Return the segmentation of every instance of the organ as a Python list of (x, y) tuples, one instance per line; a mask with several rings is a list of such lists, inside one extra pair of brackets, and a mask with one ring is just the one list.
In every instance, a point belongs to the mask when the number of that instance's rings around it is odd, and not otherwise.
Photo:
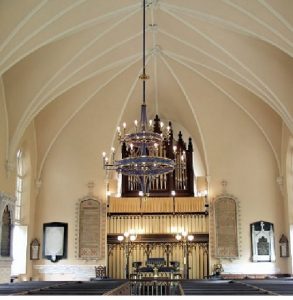
[[(178, 138), (177, 140), (174, 139), (172, 125), (170, 121), (167, 129), (167, 133), (162, 145), (157, 146), (155, 155), (172, 159), (176, 161), (176, 167), (174, 171), (168, 174), (163, 174), (152, 178), (149, 189), (148, 196), (157, 197), (163, 197), (170, 196), (172, 191), (175, 191), (176, 196), (190, 197), (194, 196), (194, 184), (193, 161), (193, 149), (192, 140), (190, 137), (186, 146), (181, 131), (179, 131)], [(137, 197), (140, 190), (140, 185), (136, 176), (130, 176), (122, 175), (122, 197)], [(136, 150), (132, 147), (128, 147), (123, 142), (121, 151), (122, 153), (122, 158), (126, 158), (133, 154)], [(163, 129), (158, 115), (157, 114), (153, 122), (153, 132), (161, 134)]]

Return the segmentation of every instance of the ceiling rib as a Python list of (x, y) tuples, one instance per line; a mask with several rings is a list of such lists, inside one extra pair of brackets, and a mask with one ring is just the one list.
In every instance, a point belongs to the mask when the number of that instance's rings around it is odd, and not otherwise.
[[(69, 34), (73, 34), (92, 26), (102, 20), (111, 16), (111, 17), (119, 15), (125, 13), (125, 11), (131, 10), (131, 11), (139, 5), (135, 4), (135, 5), (131, 5), (122, 9), (118, 9), (117, 11), (106, 14), (98, 17), (92, 20), (87, 21), (69, 29), (68, 31), (62, 32), (57, 35), (56, 35), (49, 39), (47, 39), (42, 43), (39, 44), (33, 48), (32, 48), (28, 51), (24, 53), (8, 64), (6, 66), (2, 67), (1, 68), (2, 64), (0, 62), (0, 70), (1, 74), (0, 75), (7, 71), (10, 68), (19, 61), (25, 57), (36, 51), (40, 48), (59, 39), (63, 38)], [(34, 36), (35, 35), (30, 35), (29, 38), (25, 39), (25, 43), (26, 42)], [(136, 13), (140, 9), (136, 9), (134, 13)], [(24, 42), (19, 43), (24, 45)], [(78, 5), (76, 1), (75, 6)], [(12, 51), (14, 52), (17, 50), (15, 49)], [(40, 31), (38, 30), (37, 34)], [(81, 1), (85, 1), (87, 0), (83, 0)], [(11, 52), (9, 55), (11, 56)], [(51, 21), (50, 24), (52, 23)]]
[[(46, 22), (41, 26), (37, 27), (37, 29), (36, 30), (31, 32), (31, 34), (27, 35), (27, 37), (21, 41), (17, 43), (17, 47), (15, 47), (5, 56), (3, 58), (0, 62), (0, 66), (4, 65), (7, 60), (19, 49), (29, 40), (55, 21), (60, 18), (69, 11), (73, 9), (78, 6), (86, 0), (78, 0), (80, 1), (73, 2), (73, 4), (60, 11), (55, 17)], [(7, 68), (1, 72), (4, 73)], [(27, 56), (28, 54), (24, 55)], [(9, 68), (11, 66), (10, 64)]]
[(196, 124), (200, 135), (201, 143), (203, 149), (205, 168), (206, 166), (206, 175), (210, 174), (209, 173), (209, 167), (208, 163), (207, 154), (204, 137), (197, 115), (191, 103), (191, 101), (183, 85), (176, 74), (175, 73), (172, 68), (166, 60), (163, 55), (160, 55), (160, 57), (177, 83), (180, 88), (189, 107), (191, 111)]
[(118, 72), (116, 73), (108, 80), (103, 84), (96, 89), (91, 95), (87, 97), (83, 103), (79, 106), (65, 122), (63, 126), (59, 129), (55, 136), (52, 140), (41, 162), (39, 169), (38, 176), (38, 180), (41, 180), (41, 175), (44, 164), (49, 153), (57, 139), (60, 135), (61, 133), (66, 127), (86, 104), (90, 102), (97, 94), (113, 80), (116, 78), (132, 66), (139, 61), (140, 58), (138, 58), (134, 60), (129, 64), (128, 64)]
[[(225, 68), (236, 74), (238, 76), (244, 81), (245, 81), (259, 91), (260, 94), (258, 94), (263, 100), (267, 99), (274, 109), (278, 111), (278, 108), (276, 107), (274, 102), (270, 95), (269, 95), (265, 92), (267, 91), (262, 89), (247, 77), (238, 72), (236, 69), (231, 67), (223, 61), (214, 56), (202, 49), (183, 40), (173, 35), (166, 32), (167, 31), (160, 30), (160, 33), (162, 33), (171, 38), (177, 41), (181, 44), (183, 44), (197, 51), (220, 64)], [(235, 81), (239, 84), (243, 86), (244, 85), (238, 81), (234, 78), (232, 78), (229, 76), (219, 71), (218, 72), (230, 79)], [(250, 86), (244, 86), (248, 89), (253, 93), (255, 92), (248, 87)], [(181, 56), (174, 53), (172, 54), (175, 56), (181, 57)], [(172, 53), (171, 51), (163, 50), (167, 53)], [(186, 60), (188, 60), (193, 61), (186, 57), (183, 58)], [(210, 68), (209, 66), (205, 65), (204, 64), (205, 67)]]
[[(18, 123), (16, 130), (11, 140), (10, 151), (10, 160), (12, 156), (13, 157), (18, 143), (25, 130), (31, 121), (38, 113), (48, 102), (43, 103), (45, 99), (52, 93), (52, 89), (45, 94), (45, 90), (58, 76), (64, 70), (68, 67), (84, 52), (95, 42), (96, 42), (105, 35), (124, 21), (138, 12), (136, 11), (128, 15), (123, 18), (114, 24), (109, 28), (99, 35), (96, 39), (85, 46), (68, 62), (59, 69), (51, 78), (40, 90), (29, 104), (26, 109)], [(128, 39), (118, 43), (109, 49), (99, 54), (90, 60), (90, 62), (95, 60), (99, 58), (118, 47), (124, 43), (140, 35), (142, 33), (138, 33)], [(55, 90), (71, 77), (83, 68), (84, 68), (85, 64), (77, 68), (74, 73), (70, 73), (67, 77), (61, 77), (63, 78), (57, 82), (59, 83), (53, 86)]]
[[(267, 43), (272, 45), (281, 50), (287, 55), (292, 56), (292, 52), (287, 48), (285, 48), (281, 45), (261, 34), (256, 32), (257, 31), (252, 31), (245, 27), (239, 25), (234, 22), (228, 21), (224, 19), (199, 12), (174, 5), (172, 5), (165, 3), (164, 6), (166, 6), (168, 10), (172, 11), (176, 13), (177, 12), (190, 17), (205, 21), (214, 25), (221, 26), (225, 29), (237, 32), (239, 34), (243, 34), (255, 37)], [(288, 44), (287, 38), (285, 42), (283, 39), (284, 43)], [(289, 48), (291, 44), (292, 44), (289, 40)], [(282, 39), (277, 35), (279, 39), (283, 40)]]
[(226, 49), (220, 45), (215, 41), (205, 34), (197, 29), (193, 26), (181, 18), (175, 15), (167, 10), (164, 9), (168, 14), (184, 24), (184, 25), (188, 27), (203, 37), (225, 54), (235, 62), (244, 70), (249, 73), (249, 75), (253, 77), (259, 84), (263, 86), (263, 88), (269, 92), (273, 98), (275, 102), (279, 105), (282, 112), (282, 116), (288, 121), (292, 123), (290, 127), (293, 132), (293, 122), (292, 120), (290, 121), (291, 118), (289, 112), (269, 86), (262, 81), (253, 71), (246, 66)]
[(291, 47), (293, 47), (293, 43), (288, 39), (282, 35), (279, 31), (275, 30), (273, 27), (266, 23), (262, 20), (248, 11), (242, 7), (234, 3), (229, 0), (223, 0), (225, 3), (231, 6), (255, 21), (271, 32), (277, 36)]
[[(155, 111), (157, 115), (159, 112), (158, 90), (157, 62), (157, 53), (155, 52), (153, 52), (154, 74), (154, 95)], [(153, 51), (157, 48), (157, 25), (155, 21), (154, 10), (155, 8), (153, 3), (152, 2), (151, 12), (151, 16), (152, 36), (152, 47)], [(154, 3), (157, 4), (157, 3), (158, 2)]]
[(284, 18), (274, 9), (264, 0), (259, 0), (257, 1), (261, 4), (275, 16), (286, 28), (292, 32), (293, 32), (293, 26)]
[(3, 50), (7, 45), (15, 36), (19, 31), (31, 18), (33, 16), (46, 4), (48, 0), (43, 0), (37, 5), (35, 7), (30, 13), (23, 18), (11, 32), (4, 41), (0, 45), (0, 54)]
[(6, 101), (5, 88), (2, 77), (0, 75), (0, 86), (1, 84), (2, 97), (0, 97), (2, 99), (3, 103), (3, 107), (5, 122), (5, 141), (4, 145), (6, 145), (5, 154), (6, 162), (8, 162), (9, 143), (9, 128), (8, 115)]
[(243, 107), (240, 103), (235, 100), (233, 96), (230, 95), (227, 91), (212, 80), (206, 76), (201, 72), (190, 66), (190, 65), (183, 62), (174, 58), (170, 57), (173, 60), (180, 64), (189, 69), (207, 81), (215, 87), (222, 93), (230, 100), (241, 109), (244, 113), (248, 115), (252, 121), (253, 121), (264, 136), (270, 147), (272, 151), (276, 161), (278, 167), (279, 173), (280, 175), (281, 173), (281, 168), (277, 153), (274, 147), (273, 146), (271, 141), (265, 132), (263, 128), (259, 123), (254, 117), (253, 115), (248, 112), (248, 110)]

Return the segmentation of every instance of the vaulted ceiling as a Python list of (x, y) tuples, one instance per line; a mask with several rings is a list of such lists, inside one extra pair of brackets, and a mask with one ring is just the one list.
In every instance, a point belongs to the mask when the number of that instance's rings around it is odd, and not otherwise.
[[(40, 173), (48, 155), (56, 142), (73, 121), (78, 119), (87, 126), (84, 131), (90, 132), (95, 127), (97, 138), (105, 144), (100, 147), (109, 148), (114, 143), (116, 126), (123, 121), (129, 122), (139, 117), (139, 107), (142, 97), (140, 76), (142, 65), (142, 0), (0, 0), (0, 68), (8, 121), (9, 153), (11, 160), (26, 129), (33, 121), (36, 131), (38, 162), (38, 172)], [(283, 122), (293, 134), (293, 0), (148, 0), (146, 45), (147, 51), (147, 72), (150, 76), (147, 86), (148, 115), (152, 118), (157, 112), (163, 120), (170, 120), (184, 128), (196, 141), (199, 152), (205, 161), (205, 143), (204, 130), (215, 113), (227, 118), (231, 112), (214, 104), (223, 99), (233, 108), (240, 109), (263, 135), (270, 145), (275, 156), (279, 156), (280, 142), (278, 138)], [(97, 122), (93, 128), (92, 118)]]

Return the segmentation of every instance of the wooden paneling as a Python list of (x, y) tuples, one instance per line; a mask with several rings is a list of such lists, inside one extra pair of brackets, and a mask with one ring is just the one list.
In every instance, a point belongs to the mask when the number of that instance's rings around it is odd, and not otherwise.
[(107, 221), (107, 230), (108, 234), (121, 234), (127, 231), (128, 232), (133, 231), (139, 234), (162, 234), (166, 233), (170, 234), (174, 234), (183, 230), (185, 230), (191, 233), (208, 233), (209, 229), (208, 216), (203, 214), (204, 215), (136, 215), (108, 216)]
[(161, 198), (155, 197), (141, 198), (137, 197), (129, 198), (120, 198), (110, 197), (109, 204), (108, 213), (165, 213), (203, 213), (205, 210), (205, 198), (203, 197), (159, 197)]
[[(208, 274), (208, 243), (194, 243), (190, 246), (189, 265), (190, 266), (189, 277), (191, 279), (204, 279)], [(125, 257), (122, 249), (118, 243), (112, 249), (109, 256), (109, 277), (117, 279), (125, 279)], [(132, 267), (132, 263), (136, 261), (141, 261), (144, 266), (147, 259), (146, 254), (144, 250), (144, 245), (141, 243), (137, 243), (134, 247), (130, 256), (130, 274), (134, 271)], [(170, 261), (176, 261), (180, 262), (180, 273), (183, 273), (183, 254), (182, 247), (180, 243), (172, 243), (171, 248)], [(164, 246), (164, 243), (152, 244), (152, 248), (150, 257), (166, 257)]]
[(209, 218), (208, 214), (205, 213), (205, 197), (149, 197), (145, 199), (137, 197), (138, 198), (110, 198), (109, 203), (107, 220), (108, 246), (108, 266), (109, 276), (113, 278), (125, 278), (125, 254), (121, 246), (118, 241), (117, 236), (127, 232), (135, 232), (137, 235), (137, 239), (134, 243), (130, 257), (130, 274), (132, 271), (132, 262), (137, 261), (141, 261), (144, 265), (147, 259), (145, 249), (146, 245), (150, 245), (151, 251), (150, 257), (166, 257), (166, 244), (170, 245), (171, 249), (171, 253), (169, 257), (169, 261), (180, 261), (181, 273), (183, 273), (183, 249), (182, 244), (175, 239), (175, 234), (179, 232), (185, 231), (195, 236), (194, 242), (190, 243), (189, 252), (190, 279), (203, 279), (208, 273)]

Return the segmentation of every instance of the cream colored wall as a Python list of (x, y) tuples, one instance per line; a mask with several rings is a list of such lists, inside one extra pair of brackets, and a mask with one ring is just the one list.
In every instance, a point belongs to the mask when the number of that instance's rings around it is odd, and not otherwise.
[[(210, 193), (209, 195), (210, 201), (222, 192), (221, 180), (226, 180), (228, 184), (227, 187), (227, 192), (238, 198), (240, 209), (239, 229), (240, 253), (239, 259), (231, 261), (225, 260), (221, 260), (226, 273), (263, 274), (288, 273), (286, 259), (279, 258), (279, 246), (278, 241), (286, 229), (286, 224), (284, 218), (284, 203), (282, 194), (276, 180), (279, 175), (277, 162), (271, 148), (262, 133), (243, 111), (236, 107), (228, 106), (228, 102), (224, 99), (221, 101), (213, 101), (214, 110), (219, 112), (213, 115), (212, 119), (204, 121), (206, 125), (204, 132), (206, 138), (207, 154), (210, 170)], [(274, 223), (275, 237), (276, 262), (266, 263), (255, 263), (251, 262), (251, 249), (250, 224), (261, 220)], [(211, 264), (218, 262), (213, 256)], [(212, 101), (207, 99), (208, 103)]]
[[(6, 107), (5, 96), (5, 92), (3, 84), (2, 77), (0, 79), (0, 191), (4, 192), (14, 197), (15, 191), (14, 193), (15, 187), (15, 174), (12, 169), (9, 177), (6, 169), (6, 165), (8, 146), (8, 119)], [(13, 168), (13, 166), (10, 167)]]
[[(137, 80), (141, 66), (141, 40), (137, 24), (141, 24), (140, 10), (134, 13), (139, 6), (135, 0), (128, 0), (126, 4), (119, 1), (104, 1), (99, 6), (88, 1), (68, 5), (63, 1), (47, 2), (30, 1), (20, 6), (8, 1), (3, 4), (3, 11), (9, 12), (0, 21), (3, 26), (3, 37), (0, 90), (0, 190), (14, 196), (15, 188), (15, 170), (7, 177), (5, 162), (8, 156), (12, 166), (17, 146), (24, 146), (27, 167), (30, 171), (27, 176), (25, 196), (24, 222), (29, 225), (29, 241), (35, 236), (42, 242), (42, 223), (53, 221), (69, 222), (69, 258), (56, 264), (41, 260), (33, 263), (37, 265), (59, 266), (63, 264), (90, 264), (75, 260), (74, 248), (75, 202), (87, 194), (87, 183), (93, 180), (96, 184), (94, 192), (99, 199), (105, 200), (105, 184), (100, 155), (104, 151), (109, 151), (114, 142), (115, 127), (125, 120), (128, 124), (138, 117), (138, 101), (141, 97), (141, 82)], [(158, 112), (162, 118), (183, 126), (193, 137), (193, 142), (197, 144), (196, 162), (200, 163), (200, 175), (207, 174), (210, 179), (210, 199), (221, 193), (221, 180), (227, 180), (229, 192), (239, 199), (241, 210), (241, 257), (234, 262), (224, 262), (225, 270), (233, 272), (243, 272), (244, 268), (251, 272), (258, 272), (260, 264), (250, 263), (250, 246), (249, 223), (262, 219), (275, 223), (277, 263), (261, 263), (264, 272), (287, 272), (286, 259), (279, 259), (277, 242), (281, 233), (287, 233), (293, 218), (291, 214), (293, 205), (288, 167), (288, 154), (293, 125), (292, 78), (292, 63), (289, 39), (290, 34), (286, 25), (290, 5), (276, 4), (270, 10), (264, 9), (263, 5), (252, 1), (228, 5), (221, 0), (212, 5), (207, 1), (198, 7), (196, 1), (182, 7), (206, 13), (207, 18), (194, 18), (175, 9), (176, 15), (169, 10), (167, 3), (154, 9), (152, 13), (160, 30), (147, 32), (147, 49), (160, 45), (147, 58), (150, 77), (147, 90), (147, 102), (152, 116)], [(284, 182), (283, 196), (276, 182), (278, 176), (283, 176)], [(40, 179), (42, 183), (38, 196), (34, 181)], [(118, 13), (121, 8), (126, 9), (128, 4), (135, 4), (129, 11)], [(282, 122), (290, 128), (291, 135), (285, 126), (282, 135)], [(251, 18), (249, 11), (257, 12), (257, 17)], [(32, 273), (30, 263), (28, 277)]]
[[(210, 199), (222, 192), (221, 182), (224, 178), (228, 183), (227, 191), (239, 199), (240, 205), (240, 258), (232, 262), (222, 261), (226, 272), (238, 273), (287, 273), (286, 260), (278, 256), (278, 239), (288, 228), (284, 218), (284, 212), (281, 193), (275, 179), (278, 175), (275, 159), (269, 146), (260, 132), (238, 108), (233, 111), (229, 108), (229, 118), (223, 119), (220, 114), (216, 117), (205, 128), (208, 161), (211, 169), (210, 178)], [(26, 205), (24, 221), (29, 225), (29, 241), (36, 237), (42, 242), (42, 223), (57, 221), (67, 222), (69, 226), (69, 238), (68, 259), (55, 264), (42, 260), (35, 262), (36, 265), (88, 265), (92, 262), (82, 262), (75, 259), (74, 233), (75, 223), (75, 204), (78, 199), (87, 194), (87, 182), (93, 179), (96, 184), (94, 194), (103, 199), (104, 195), (104, 175), (100, 164), (98, 152), (93, 149), (100, 148), (100, 142), (94, 136), (100, 134), (96, 124), (88, 124), (86, 114), (93, 109), (89, 108), (68, 127), (57, 141), (47, 160), (42, 178), (42, 185), (35, 206), (34, 202), (35, 189), (34, 176), (34, 171), (36, 155), (34, 145), (34, 128), (32, 124), (23, 139), (23, 149), (26, 154), (25, 161), (33, 165), (30, 168), (31, 174), (30, 179), (31, 191), (26, 194), (25, 199), (30, 199), (31, 203)], [(275, 243), (277, 259), (276, 263), (262, 263), (262, 268), (260, 272), (259, 264), (250, 262), (250, 243), (249, 224), (259, 220), (265, 220), (273, 223), (275, 227)], [(45, 276), (32, 272), (29, 264), (27, 278), (32, 276), (45, 279), (56, 279), (56, 275), (49, 274)], [(218, 130), (216, 134), (212, 135), (208, 134), (209, 130)], [(94, 130), (88, 132), (88, 125), (93, 125)], [(242, 125), (237, 127), (231, 125), (232, 121)], [(92, 156), (87, 155), (87, 151), (90, 147)], [(34, 228), (34, 207), (36, 207)], [(72, 279), (68, 273), (66, 279)], [(89, 133), (82, 136), (83, 131)], [(224, 106), (225, 102), (218, 104)], [(98, 263), (104, 263), (103, 259)]]
[[(6, 161), (7, 157), (8, 137), (8, 123), (6, 106), (5, 99), (5, 92), (3, 84), (2, 77), (0, 77), (0, 192), (2, 192), (9, 196), (14, 197), (15, 181), (15, 174), (12, 168), (10, 174), (7, 173), (7, 168)], [(10, 278), (11, 264), (11, 259), (8, 257), (0, 257), (0, 283), (9, 282)], [(1, 214), (0, 218), (2, 218)]]
[(23, 280), (28, 280), (33, 277), (32, 270), (32, 262), (30, 259), (30, 244), (32, 240), (36, 237), (34, 232), (35, 214), (35, 207), (36, 197), (38, 190), (35, 178), (36, 178), (36, 170), (37, 156), (35, 134), (35, 128), (33, 122), (27, 129), (21, 141), (20, 148), (22, 149), (23, 153), (24, 170), (23, 185), (22, 205), (21, 214), (21, 225), (25, 225), (28, 226), (27, 247), (27, 270), (26, 274), (21, 275)]
[[(276, 158), (269, 143), (261, 131), (243, 110), (235, 106), (231, 106), (228, 100), (223, 96), (215, 101), (211, 98), (205, 99), (206, 103), (205, 109), (211, 108), (219, 113), (210, 118), (202, 119), (201, 124), (206, 147), (206, 153), (209, 167), (210, 185), (210, 200), (222, 192), (221, 181), (225, 179), (228, 183), (227, 191), (239, 199), (240, 209), (239, 231), (240, 235), (240, 258), (233, 261), (222, 261), (226, 273), (267, 273), (271, 274), (288, 272), (286, 260), (279, 257), (278, 241), (282, 233), (286, 232), (287, 226), (284, 217), (284, 203), (281, 192), (276, 180), (279, 175), (279, 170)], [(92, 180), (95, 182), (94, 194), (104, 201), (105, 195), (105, 176), (101, 163), (100, 154), (112, 136), (105, 136), (105, 127), (101, 128), (99, 115), (106, 113), (99, 101), (93, 101), (82, 110), (68, 125), (61, 133), (52, 148), (46, 160), (41, 178), (42, 184), (36, 205), (36, 216), (35, 231), (37, 237), (42, 238), (42, 223), (57, 221), (69, 223), (68, 254), (68, 259), (60, 261), (54, 266), (91, 264), (75, 259), (74, 237), (75, 215), (75, 204), (77, 200), (87, 194), (87, 183)], [(251, 263), (250, 224), (260, 220), (268, 221), (274, 224), (275, 232), (275, 238), (276, 262), (268, 263)], [(40, 265), (53, 266), (51, 262), (42, 260), (36, 263)], [(99, 263), (104, 263), (106, 258), (102, 258)], [(216, 260), (212, 256), (211, 266)], [(115, 122), (109, 118), (108, 123)]]
[[(39, 278), (48, 280), (55, 279), (62, 273), (64, 279), (81, 279), (83, 275), (81, 269), (88, 266), (87, 279), (94, 276), (94, 265), (102, 264), (106, 264), (106, 257), (104, 256), (97, 261), (90, 261), (78, 260), (76, 257), (75, 239), (76, 213), (76, 204), (78, 200), (88, 194), (88, 182), (93, 181), (95, 185), (93, 193), (100, 201), (105, 201), (104, 176), (100, 159), (101, 148), (103, 146), (97, 137), (103, 134), (103, 128), (98, 128), (99, 118), (95, 116), (96, 107), (95, 109), (90, 105), (71, 121), (69, 126), (66, 127), (59, 136), (49, 154), (45, 163), (41, 178), (42, 182), (39, 194), (36, 203), (35, 228), (35, 235), (42, 241), (42, 232), (43, 224), (49, 222), (63, 222), (68, 223), (68, 252), (67, 259), (60, 260), (58, 263), (51, 263), (50, 261), (41, 259), (35, 263), (35, 268), (34, 276)], [(71, 274), (72, 268), (77, 268), (75, 274)], [(101, 222), (107, 222), (104, 215)], [(76, 273), (80, 272), (80, 278)], [(71, 268), (71, 272), (66, 266)], [(52, 275), (52, 273), (57, 272), (57, 274)], [(37, 271), (41, 268), (41, 272)]]
[[(22, 197), (23, 201), (21, 225), (28, 225), (28, 237), (27, 260), (27, 274), (24, 274), (25, 279), (31, 277), (31, 264), (29, 254), (29, 244), (33, 237), (34, 232), (33, 228), (34, 224), (35, 192), (36, 157), (35, 130), (33, 122), (27, 129), (20, 143), (19, 148), (21, 148), (23, 152), (24, 166), (24, 173), (25, 171), (24, 180), (23, 193)], [(11, 169), (7, 173), (6, 162), (6, 156), (8, 144), (8, 127), (8, 121), (6, 112), (5, 93), (1, 79), (0, 84), (0, 162), (1, 160), (0, 169), (0, 191), (14, 197), (15, 195), (16, 174), (15, 165), (15, 160), (11, 166)]]
[(288, 239), (289, 243), (289, 252), (292, 254), (287, 258), (288, 264), (288, 269), (290, 274), (293, 274), (292, 247), (293, 243), (292, 240), (292, 236), (290, 236), (290, 232), (292, 232), (293, 222), (293, 163), (293, 137), (289, 130), (284, 126), (283, 134), (282, 157), (283, 175), (284, 173), (283, 180), (284, 206), (285, 207), (284, 218), (286, 225), (286, 229), (284, 233)]
[[(224, 178), (228, 183), (227, 191), (239, 199), (240, 205), (240, 258), (232, 262), (222, 260), (225, 271), (233, 273), (287, 273), (286, 259), (279, 257), (278, 239), (288, 228), (284, 214), (285, 208), (279, 187), (276, 181), (278, 175), (278, 167), (273, 153), (270, 146), (257, 126), (239, 108), (228, 105), (224, 96), (221, 101), (213, 103), (214, 107), (219, 113), (212, 118), (202, 121), (208, 162), (210, 169), (210, 199), (222, 192), (221, 182)], [(104, 134), (104, 129), (100, 128), (98, 114), (103, 112), (98, 103), (93, 103), (87, 107), (65, 128), (56, 141), (47, 158), (42, 175), (42, 184), (35, 204), (35, 170), (37, 156), (35, 146), (34, 125), (30, 126), (21, 142), (26, 154), (26, 160), (31, 163), (30, 192), (24, 197), (30, 201), (25, 210), (25, 221), (29, 226), (29, 242), (36, 237), (42, 242), (42, 223), (57, 221), (69, 223), (68, 258), (55, 264), (43, 259), (33, 263), (38, 267), (42, 266), (53, 267), (60, 270), (66, 266), (90, 266), (106, 262), (104, 258), (97, 262), (87, 262), (76, 260), (75, 255), (75, 205), (78, 199), (86, 195), (88, 191), (87, 184), (92, 179), (95, 183), (94, 194), (104, 201), (105, 189), (104, 173), (99, 158), (105, 144), (98, 138)], [(249, 224), (259, 220), (272, 222), (275, 227), (275, 233), (276, 263), (261, 263), (261, 270), (260, 264), (250, 262), (250, 233)], [(69, 273), (63, 276), (48, 271), (46, 275), (38, 273), (29, 263), (27, 278), (53, 279), (60, 278), (73, 279)], [(211, 259), (211, 265), (217, 260)]]

